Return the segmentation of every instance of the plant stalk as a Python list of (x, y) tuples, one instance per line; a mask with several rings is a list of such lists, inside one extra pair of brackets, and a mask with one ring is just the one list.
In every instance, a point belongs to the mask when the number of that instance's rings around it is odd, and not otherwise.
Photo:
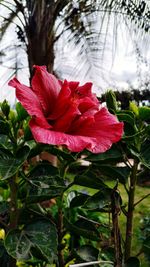
[[(9, 229), (12, 230), (16, 228), (18, 223), (18, 213), (17, 196), (18, 186), (16, 182), (16, 176), (13, 177), (12, 176), (9, 182), (10, 188), (10, 220)], [(16, 267), (16, 259), (15, 259), (11, 257), (9, 261), (9, 267)]]
[(62, 247), (63, 230), (63, 214), (62, 209), (60, 206), (58, 209), (58, 224), (57, 228), (58, 232), (58, 257), (59, 267), (64, 267), (64, 259)]
[(138, 160), (136, 159), (134, 159), (134, 165), (133, 165), (131, 174), (130, 179), (129, 191), (128, 198), (128, 208), (127, 215), (126, 232), (125, 249), (125, 263), (131, 255), (132, 242), (133, 228), (133, 223), (134, 209), (135, 191), (137, 178)]
[(121, 237), (119, 225), (119, 215), (121, 210), (120, 203), (120, 197), (117, 191), (117, 189), (118, 183), (113, 190), (112, 194), (111, 195), (111, 210), (112, 214), (113, 236), (114, 245), (115, 257), (114, 267), (122, 267), (122, 254), (121, 241)]

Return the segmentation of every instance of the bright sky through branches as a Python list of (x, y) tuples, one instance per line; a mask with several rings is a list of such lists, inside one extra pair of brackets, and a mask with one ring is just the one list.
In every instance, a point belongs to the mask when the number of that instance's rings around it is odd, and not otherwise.
[[(101, 69), (95, 69), (93, 64), (91, 66), (88, 74), (85, 78), (86, 66), (84, 66), (82, 57), (79, 52), (79, 47), (75, 47), (71, 42), (66, 42), (68, 37), (67, 34), (60, 38), (55, 47), (56, 54), (55, 61), (55, 69), (61, 79), (76, 80), (80, 80), (82, 84), (88, 81), (93, 82), (96, 94), (99, 95), (104, 92), (109, 88), (116, 89), (126, 89), (131, 85), (137, 88), (141, 87), (141, 84), (148, 79), (149, 75), (146, 74), (150, 71), (150, 48), (149, 35), (141, 36), (138, 30), (138, 35), (133, 32), (132, 28), (128, 28), (122, 23), (119, 24), (117, 34), (117, 42), (115, 39), (115, 34), (110, 26), (109, 29), (105, 47), (102, 58), (100, 63)], [(15, 25), (12, 25), (4, 39), (0, 44), (0, 51), (5, 51), (5, 55), (1, 59), (2, 63), (0, 67), (0, 86), (1, 90), (0, 97), (0, 101), (6, 99), (13, 104), (15, 101), (14, 89), (7, 87), (7, 81), (15, 74), (16, 60), (18, 69), (17, 74), (19, 80), (28, 85), (28, 76), (29, 78), (27, 58), (24, 47), (18, 43), (15, 31)], [(0, 7), (0, 13), (3, 13), (2, 7)], [(15, 45), (15, 49), (11, 48)]]

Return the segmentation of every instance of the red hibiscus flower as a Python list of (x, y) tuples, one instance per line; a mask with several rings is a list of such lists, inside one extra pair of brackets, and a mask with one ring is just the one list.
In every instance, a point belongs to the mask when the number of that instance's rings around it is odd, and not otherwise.
[(101, 107), (99, 102), (95, 95), (91, 93), (92, 83), (87, 83), (83, 86), (79, 86), (79, 82), (58, 81), (54, 75), (48, 73), (45, 66), (34, 66), (35, 69), (35, 73), (31, 83), (31, 87), (28, 87), (22, 84), (15, 78), (10, 81), (8, 84), (16, 88), (16, 96), (23, 106), (28, 112), (31, 117), (31, 119), (29, 123), (33, 136), (37, 142), (55, 145), (65, 145), (71, 152), (78, 152), (87, 149), (94, 153), (98, 153), (103, 152), (110, 148), (112, 144), (120, 140), (123, 133), (123, 123), (118, 122), (117, 118), (113, 115), (109, 113), (105, 107)]

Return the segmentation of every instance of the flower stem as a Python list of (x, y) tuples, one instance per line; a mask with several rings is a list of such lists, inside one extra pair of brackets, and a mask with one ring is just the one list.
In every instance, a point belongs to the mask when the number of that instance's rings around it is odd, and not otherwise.
[(133, 165), (131, 174), (130, 179), (129, 191), (128, 208), (127, 215), (126, 232), (125, 249), (125, 263), (131, 255), (132, 238), (133, 226), (134, 207), (135, 192), (137, 176), (138, 162), (138, 160), (136, 159), (134, 159), (134, 165)]

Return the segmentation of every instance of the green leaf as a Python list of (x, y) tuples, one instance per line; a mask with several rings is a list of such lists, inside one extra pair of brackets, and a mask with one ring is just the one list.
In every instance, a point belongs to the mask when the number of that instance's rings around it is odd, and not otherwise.
[(98, 192), (92, 196), (89, 197), (83, 206), (83, 208), (90, 210), (103, 210), (104, 208), (108, 208), (110, 204), (111, 200), (111, 195), (112, 189), (108, 188), (106, 188)]
[(135, 257), (130, 257), (127, 261), (125, 265), (125, 267), (134, 267), (132, 266), (136, 267), (140, 267), (141, 265), (139, 259)]
[(13, 151), (13, 143), (10, 141), (8, 136), (3, 134), (0, 134), (0, 151), (1, 149), (8, 150), (9, 150), (9, 153), (12, 154), (11, 151)]
[(144, 107), (139, 107), (139, 117), (141, 120), (148, 121), (150, 120), (150, 107), (142, 106)]
[(85, 246), (82, 246), (76, 250), (76, 254), (79, 256), (81, 260), (89, 262), (87, 261), (97, 261), (98, 259), (99, 250), (92, 246), (88, 245), (83, 245)]
[(9, 256), (7, 253), (6, 249), (5, 249), (3, 241), (0, 240), (0, 265), (1, 267), (5, 267), (8, 266)]
[(25, 205), (20, 211), (18, 224), (21, 225), (27, 225), (33, 222), (34, 221), (38, 221), (42, 219), (40, 218), (46, 215), (46, 211), (43, 209), (39, 203), (35, 203), (33, 204)]
[(110, 179), (116, 179), (114, 180), (118, 179), (119, 181), (120, 182), (124, 184), (127, 180), (130, 174), (130, 170), (131, 171), (129, 167), (116, 167), (108, 165), (98, 164), (100, 165), (96, 164), (93, 166), (98, 165), (100, 173), (105, 176), (109, 178)]
[(106, 94), (106, 101), (107, 107), (109, 110), (110, 111), (116, 111), (118, 109), (117, 100), (116, 102), (116, 97), (115, 93), (111, 90), (109, 90)]
[(29, 177), (33, 178), (32, 177), (34, 178), (36, 176), (41, 175), (54, 176), (59, 174), (59, 172), (58, 168), (57, 168), (53, 166), (49, 163), (45, 162), (47, 163), (43, 162), (45, 163), (40, 163), (37, 165), (30, 171), (29, 176)]
[(10, 131), (10, 127), (8, 123), (9, 122), (7, 122), (4, 120), (0, 118), (0, 134), (8, 135)]
[(45, 146), (41, 144), (37, 144), (34, 140), (28, 140), (30, 141), (26, 141), (26, 145), (29, 146), (30, 150), (29, 157), (30, 158), (36, 157), (35, 156), (40, 154), (43, 150), (43, 146)]
[(142, 144), (140, 154), (138, 155), (140, 160), (142, 164), (146, 166), (148, 168), (150, 168), (150, 140), (147, 140)]
[(1, 144), (0, 145), (0, 158), (3, 158), (8, 159), (9, 157), (13, 157), (13, 155), (10, 150), (6, 148)]
[(55, 155), (61, 159), (66, 160), (69, 162), (73, 162), (77, 159), (76, 158), (70, 151), (66, 150), (62, 150), (56, 147), (52, 146), (47, 146), (47, 149), (44, 150), (46, 151), (54, 155)]
[(102, 161), (114, 159), (122, 159), (123, 157), (122, 153), (120, 151), (117, 147), (116, 145), (113, 145), (111, 148), (104, 153), (96, 154), (92, 154), (90, 155), (86, 158), (84, 159), (86, 160), (94, 162), (97, 161)]
[[(25, 141), (28, 141), (33, 139), (32, 133), (28, 124), (27, 125), (24, 125), (23, 130), (24, 130), (24, 139)], [(24, 123), (25, 124), (25, 123)]]
[(55, 197), (61, 194), (64, 190), (66, 188), (63, 179), (59, 177), (59, 173), (57, 168), (48, 163), (41, 163), (31, 170), (31, 171), (27, 179), (28, 179), (29, 184), (28, 185), (28, 191), (27, 202), (30, 203), (40, 202), (43, 201), (48, 200), (53, 197)]
[(6, 117), (7, 119), (10, 111), (10, 107), (7, 100), (6, 99), (2, 102), (1, 107), (1, 109), (3, 113)]
[(9, 205), (8, 202), (4, 201), (2, 202), (0, 202), (0, 214), (2, 215), (7, 214), (9, 209)]
[(29, 154), (29, 147), (25, 146), (19, 150), (18, 151), (16, 157), (13, 157), (13, 155), (10, 155), (10, 151), (9, 154), (7, 156), (7, 161), (6, 158), (1, 157), (0, 160), (0, 179), (4, 180), (9, 178), (13, 176), (19, 169), (23, 164), (24, 162), (27, 158)]
[(33, 222), (29, 224), (22, 229), (22, 231), (16, 230), (11, 230), (7, 235), (5, 241), (5, 247), (9, 255), (10, 255), (18, 260), (27, 260), (31, 258), (32, 257), (36, 256), (37, 259), (42, 259), (43, 257), (43, 260), (49, 263), (53, 263), (54, 259), (55, 261), (57, 257), (57, 232), (55, 226), (51, 222), (47, 220), (41, 219), (41, 220)]
[[(144, 241), (143, 244), (142, 249), (147, 259), (150, 260), (150, 234), (148, 235), (147, 233), (147, 236)], [(147, 231), (149, 234), (149, 227), (147, 227)]]
[(41, 202), (47, 200), (48, 200), (61, 194), (64, 190), (66, 188), (64, 183), (63, 179), (58, 176), (52, 176), (42, 175), (38, 175), (40, 176), (35, 176), (29, 179), (28, 178), (29, 183), (28, 188), (28, 194), (26, 200), (28, 203), (32, 203)]
[(88, 198), (89, 196), (85, 194), (81, 194), (77, 196), (72, 199), (70, 203), (70, 207), (72, 208), (82, 206)]
[(20, 102), (17, 102), (16, 106), (17, 116), (18, 116), (17, 119), (19, 122), (24, 120), (25, 119), (29, 116), (27, 112), (21, 104)]
[(131, 111), (133, 111), (136, 116), (140, 115), (139, 114), (139, 109), (135, 102), (133, 100), (131, 103), (130, 101), (129, 107)]
[(123, 121), (124, 123), (124, 133), (123, 140), (126, 137), (130, 136), (130, 137), (137, 133), (137, 128), (135, 122), (135, 116), (133, 112), (129, 111), (119, 111), (118, 113), (117, 111), (117, 116), (119, 120), (119, 121)]
[(134, 114), (132, 112), (126, 111), (128, 112), (122, 111), (118, 112), (117, 111), (117, 116), (120, 121), (123, 121), (129, 123), (133, 128), (135, 125), (135, 121)]
[(74, 233), (74, 234), (78, 236), (82, 236), (86, 238), (91, 240), (98, 241), (99, 239), (99, 233), (96, 228), (94, 224), (92, 222), (82, 219), (80, 219), (73, 224), (68, 221), (66, 217), (65, 219), (67, 228), (70, 228), (68, 229)]
[(89, 172), (86, 173), (82, 175), (79, 175), (75, 176), (74, 180), (74, 184), (77, 184), (78, 185), (87, 187), (95, 189), (99, 189), (107, 187), (108, 186), (104, 184), (102, 180), (93, 173), (89, 171)]

